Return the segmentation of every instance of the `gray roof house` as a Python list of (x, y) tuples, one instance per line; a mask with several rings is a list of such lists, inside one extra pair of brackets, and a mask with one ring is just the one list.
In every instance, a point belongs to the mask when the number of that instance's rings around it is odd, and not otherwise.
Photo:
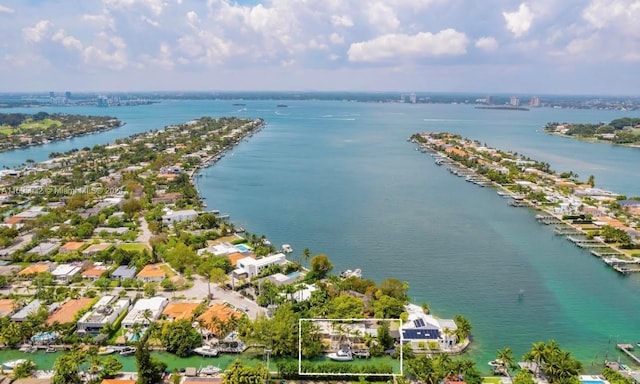
[(131, 278), (135, 277), (136, 273), (136, 269), (135, 267), (123, 266), (119, 266), (118, 268), (111, 273), (111, 277), (114, 278), (122, 279)]

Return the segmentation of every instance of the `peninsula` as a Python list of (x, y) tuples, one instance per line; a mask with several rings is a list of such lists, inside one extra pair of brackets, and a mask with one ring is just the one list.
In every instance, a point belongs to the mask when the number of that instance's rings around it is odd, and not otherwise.
[(640, 118), (634, 118), (626, 117), (613, 120), (609, 123), (582, 124), (550, 122), (544, 127), (544, 131), (548, 133), (564, 137), (568, 137), (588, 141), (636, 147), (640, 146)]
[(35, 114), (12, 113), (8, 114), (0, 114), (0, 151), (4, 151), (31, 146), (46, 144), (51, 142), (68, 139), (77, 136), (105, 131), (122, 126), (122, 122), (113, 117), (103, 116), (91, 116), (60, 114), (49, 114), (45, 112), (39, 112)]
[(550, 169), (549, 164), (511, 153), (488, 147), (479, 142), (448, 133), (422, 133), (414, 135), (409, 139), (418, 144), (423, 152), (431, 152), (437, 165), (444, 165), (453, 173), (481, 187), (492, 186), (498, 188), (498, 194), (509, 199), (509, 205), (517, 207), (530, 207), (542, 212), (535, 217), (542, 223), (555, 226), (555, 233), (566, 237), (580, 247), (588, 250), (619, 273), (626, 274), (640, 271), (640, 197), (628, 197), (595, 187), (595, 179), (591, 175), (586, 182), (578, 180), (578, 175), (572, 172), (558, 173)]

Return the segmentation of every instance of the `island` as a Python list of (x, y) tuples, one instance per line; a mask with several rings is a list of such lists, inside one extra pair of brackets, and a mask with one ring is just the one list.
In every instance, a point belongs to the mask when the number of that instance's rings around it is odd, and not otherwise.
[(34, 114), (13, 113), (5, 114), (0, 114), (0, 151), (4, 151), (31, 146), (46, 144), (51, 142), (68, 139), (74, 137), (108, 130), (122, 126), (122, 122), (114, 117), (102, 116), (91, 116), (60, 114), (49, 114), (45, 111)]
[(544, 127), (544, 131), (551, 134), (588, 141), (630, 146), (635, 147), (640, 146), (640, 118), (625, 117), (612, 120), (610, 123), (584, 123), (580, 124), (574, 123), (566, 123), (550, 122)]
[(629, 197), (595, 187), (595, 178), (591, 174), (586, 181), (580, 181), (573, 171), (558, 173), (550, 168), (549, 164), (526, 157), (486, 146), (475, 140), (444, 132), (427, 132), (413, 135), (409, 140), (419, 144), (418, 150), (432, 153), (437, 165), (444, 166), (453, 174), (481, 187), (492, 186), (498, 189), (497, 194), (508, 199), (510, 207), (530, 207), (541, 212), (536, 217), (539, 222), (554, 226), (555, 235), (565, 236), (578, 246), (585, 249), (618, 272), (624, 275), (640, 271), (640, 197)]

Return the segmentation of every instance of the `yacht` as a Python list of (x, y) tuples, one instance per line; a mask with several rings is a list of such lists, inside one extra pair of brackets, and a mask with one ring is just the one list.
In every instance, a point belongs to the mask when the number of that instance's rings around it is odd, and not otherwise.
[(115, 349), (110, 347), (100, 347), (97, 352), (97, 355), (107, 355), (111, 354), (115, 352)]
[(50, 346), (51, 347), (46, 348), (45, 351), (47, 353), (55, 353), (58, 351), (55, 348)]
[(215, 357), (219, 355), (219, 350), (216, 348), (210, 345), (203, 345), (203, 346), (193, 349), (193, 352), (200, 355), (208, 357)]
[(336, 352), (328, 354), (327, 357), (332, 360), (337, 361), (351, 361), (353, 360), (353, 356), (350, 350), (348, 349), (340, 349)]
[(129, 356), (135, 354), (137, 348), (135, 347), (126, 347), (121, 350), (120, 350), (119, 354), (122, 356)]
[(497, 359), (488, 362), (488, 365), (495, 368), (504, 366), (504, 364), (502, 360)]
[(221, 372), (222, 370), (221, 368), (210, 365), (207, 366), (199, 370), (199, 374), (206, 375), (214, 375)]
[(282, 251), (285, 253), (292, 253), (293, 251), (292, 247), (288, 244), (283, 244), (282, 247)]
[(2, 363), (2, 366), (7, 367), (5, 368), (13, 369), (22, 364), (27, 362), (29, 360), (25, 359), (15, 359), (17, 360), (12, 360)]

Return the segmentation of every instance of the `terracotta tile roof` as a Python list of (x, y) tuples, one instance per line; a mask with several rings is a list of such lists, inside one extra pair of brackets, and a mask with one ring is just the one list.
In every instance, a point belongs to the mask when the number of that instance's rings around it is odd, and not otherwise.
[(60, 250), (67, 251), (76, 251), (86, 244), (83, 242), (75, 242), (71, 241), (69, 242), (68, 242), (61, 247)]
[(166, 272), (158, 265), (156, 264), (154, 265), (148, 265), (143, 268), (137, 275), (138, 278), (145, 278), (160, 277), (164, 278), (166, 276)]
[(38, 264), (33, 264), (26, 267), (17, 274), (20, 276), (33, 275), (41, 273), (50, 271), (51, 269), (51, 264), (49, 263), (36, 263)]
[(211, 321), (216, 319), (220, 322), (226, 323), (228, 321), (233, 317), (238, 318), (243, 315), (236, 310), (225, 305), (224, 304), (216, 303), (199, 316), (197, 319), (201, 324), (206, 324), (207, 329), (214, 334), (219, 335), (220, 328), (216, 321)]
[(3, 316), (12, 313), (14, 310), (14, 304), (16, 302), (12, 299), (0, 299), (0, 316)]
[(28, 220), (28, 218), (12, 216), (6, 219), (5, 218), (5, 223), (8, 224), (12, 225), (15, 224), (19, 224), (23, 222)]
[(233, 266), (235, 267), (238, 260), (239, 260), (246, 257), (247, 256), (242, 254), (242, 253), (237, 252), (235, 253), (230, 254), (227, 256)]
[(82, 272), (81, 276), (84, 277), (99, 277), (106, 273), (109, 270), (102, 267), (92, 267)]
[(178, 320), (183, 319), (191, 320), (193, 316), (195, 309), (200, 305), (198, 303), (172, 302), (168, 303), (162, 314), (174, 320)]
[(92, 303), (94, 299), (88, 298), (80, 298), (78, 299), (70, 300), (66, 302), (47, 318), (46, 323), (48, 324), (52, 324), (57, 321), (62, 324), (69, 323), (73, 321), (76, 315), (79, 311), (88, 307)]

